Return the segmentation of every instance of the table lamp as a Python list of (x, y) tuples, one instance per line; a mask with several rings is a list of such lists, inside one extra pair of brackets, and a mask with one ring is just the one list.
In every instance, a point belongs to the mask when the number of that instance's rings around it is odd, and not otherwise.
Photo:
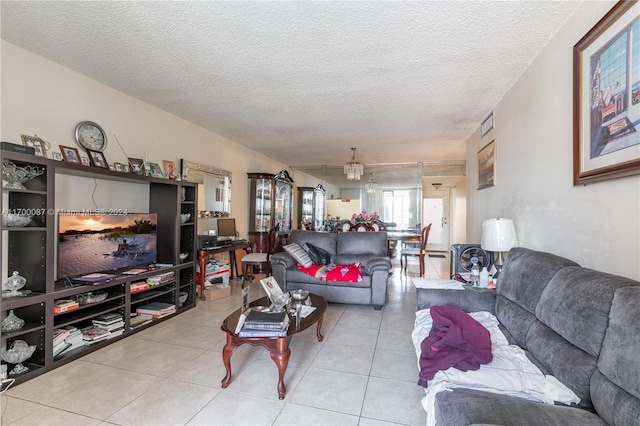
[(483, 221), (482, 231), (481, 248), (488, 251), (498, 252), (497, 260), (493, 263), (496, 269), (496, 278), (500, 272), (503, 263), (502, 252), (506, 252), (517, 245), (517, 238), (513, 220), (508, 218), (494, 218)]

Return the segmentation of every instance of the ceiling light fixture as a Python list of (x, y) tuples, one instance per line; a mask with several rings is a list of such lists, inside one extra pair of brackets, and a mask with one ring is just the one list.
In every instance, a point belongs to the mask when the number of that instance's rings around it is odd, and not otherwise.
[(375, 193), (378, 187), (378, 185), (377, 183), (372, 181), (373, 175), (373, 173), (370, 173), (370, 176), (368, 181), (365, 185), (366, 192), (369, 193)]
[(355, 158), (355, 154), (356, 148), (352, 146), (352, 160), (344, 165), (344, 172), (346, 175), (348, 180), (360, 180), (360, 178), (364, 172), (364, 167), (362, 163), (356, 162)]

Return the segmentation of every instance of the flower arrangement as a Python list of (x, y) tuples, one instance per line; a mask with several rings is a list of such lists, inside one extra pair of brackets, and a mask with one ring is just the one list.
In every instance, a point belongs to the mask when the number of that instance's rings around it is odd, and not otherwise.
[(353, 224), (364, 222), (369, 222), (375, 220), (379, 220), (380, 218), (379, 214), (376, 212), (369, 214), (366, 210), (362, 210), (362, 212), (358, 214), (353, 214), (351, 217), (351, 223), (355, 223)]

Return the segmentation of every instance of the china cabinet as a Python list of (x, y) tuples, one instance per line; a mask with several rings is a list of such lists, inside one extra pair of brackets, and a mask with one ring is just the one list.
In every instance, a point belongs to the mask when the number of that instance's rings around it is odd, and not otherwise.
[(292, 218), (292, 192), (293, 180), (285, 169), (276, 174), (262, 173), (248, 173), (250, 197), (249, 208), (249, 239), (255, 252), (265, 252), (267, 248), (267, 238), (269, 230), (279, 223), (279, 235), (284, 236), (290, 234)]
[(324, 230), (325, 206), (325, 188), (320, 184), (315, 187), (298, 187), (298, 228), (319, 231)]
[[(0, 206), (4, 214), (26, 214), (32, 218), (23, 227), (4, 220), (0, 227), (4, 243), (0, 251), (0, 259), (3, 263), (3, 282), (16, 270), (25, 280), (25, 286), (18, 290), (19, 296), (4, 291), (0, 311), (3, 321), (3, 330), (0, 349), (8, 350), (21, 340), (34, 350), (22, 364), (27, 370), (13, 376), (19, 384), (159, 322), (166, 318), (156, 319), (136, 329), (134, 322), (136, 307), (151, 302), (162, 302), (176, 305), (178, 314), (195, 306), (196, 224), (197, 191), (195, 183), (130, 174), (5, 150), (0, 150), (3, 168), (39, 169), (31, 178), (17, 185), (4, 178)], [(69, 190), (56, 187), (56, 175), (64, 175), (116, 182), (142, 184), (149, 190), (149, 212), (157, 213), (157, 261), (160, 269), (144, 268), (134, 275), (128, 270), (110, 271), (110, 279), (89, 285), (74, 284), (68, 279), (57, 280), (56, 261), (57, 255), (56, 192)], [(124, 321), (124, 332), (119, 336), (90, 345), (84, 345), (54, 356), (54, 337), (56, 330), (66, 327), (81, 329), (92, 325), (92, 320), (99, 316), (112, 313), (120, 315)], [(89, 292), (100, 294), (102, 298), (63, 309), (61, 301), (80, 299)], [(141, 285), (156, 278), (160, 273), (169, 277), (148, 289)], [(20, 327), (11, 324), (14, 316), (23, 321)], [(190, 213), (190, 219), (181, 224), (180, 215)], [(9, 370), (17, 366), (6, 360)]]

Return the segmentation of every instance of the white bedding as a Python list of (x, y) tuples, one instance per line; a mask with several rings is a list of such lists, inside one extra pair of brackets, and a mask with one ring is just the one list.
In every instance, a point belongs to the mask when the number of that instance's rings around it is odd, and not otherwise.
[[(493, 362), (482, 365), (479, 370), (463, 372), (454, 368), (437, 372), (433, 379), (429, 381), (425, 391), (426, 395), (422, 400), (422, 404), (427, 413), (427, 426), (436, 425), (434, 411), (435, 395), (439, 392), (460, 387), (472, 388), (489, 392), (510, 395), (539, 402), (552, 404), (556, 401), (567, 404), (576, 403), (580, 401), (577, 395), (553, 376), (545, 375), (527, 358), (523, 350), (515, 345), (509, 345), (507, 340), (499, 328), (497, 318), (488, 312), (476, 312), (469, 315), (486, 327), (491, 334)], [(429, 309), (417, 311), (414, 331), (412, 337), (418, 360), (420, 359), (421, 343), (429, 334), (432, 324)]]

